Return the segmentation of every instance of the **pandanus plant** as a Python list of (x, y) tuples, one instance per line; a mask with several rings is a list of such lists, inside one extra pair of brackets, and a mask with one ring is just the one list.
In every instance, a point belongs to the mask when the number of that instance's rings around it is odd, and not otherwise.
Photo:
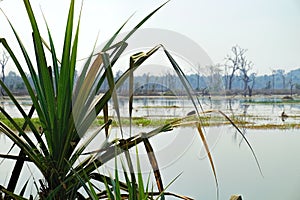
[[(138, 29), (155, 13), (167, 3), (160, 6), (148, 15), (139, 23), (120, 41), (115, 41), (127, 21), (120, 27), (99, 52), (92, 51), (90, 55), (86, 60), (81, 73), (75, 80), (75, 73), (77, 65), (77, 53), (80, 23), (80, 17), (74, 27), (74, 8), (75, 0), (71, 0), (64, 38), (62, 57), (58, 58), (50, 30), (45, 19), (48, 36), (48, 42), (45, 41), (41, 35), (29, 0), (23, 0), (32, 29), (32, 38), (35, 56), (35, 61), (31, 60), (27, 50), (8, 18), (8, 20), (22, 53), (25, 64), (21, 62), (5, 38), (0, 38), (1, 43), (9, 54), (22, 78), (32, 102), (31, 110), (27, 114), (16, 98), (1, 80), (1, 86), (24, 118), (24, 126), (19, 126), (10, 114), (0, 107), (2, 113), (14, 127), (18, 131), (13, 131), (4, 123), (0, 120), (0, 131), (7, 135), (20, 150), (19, 155), (1, 155), (2, 158), (17, 160), (7, 187), (1, 186), (0, 190), (9, 198), (23, 199), (24, 192), (27, 183), (18, 195), (15, 189), (25, 162), (32, 162), (42, 174), (43, 179), (35, 183), (38, 190), (38, 198), (43, 199), (81, 199), (88, 198), (95, 199), (100, 198), (121, 199), (152, 199), (156, 196), (164, 199), (166, 195), (174, 195), (179, 198), (190, 199), (186, 197), (166, 192), (155, 155), (155, 151), (148, 139), (164, 132), (170, 131), (175, 127), (188, 123), (196, 125), (198, 131), (204, 144), (217, 183), (216, 173), (212, 158), (208, 148), (199, 118), (200, 112), (197, 99), (192, 95), (191, 88), (184, 74), (172, 56), (164, 46), (159, 45), (147, 52), (138, 52), (130, 57), (129, 68), (115, 81), (112, 68), (125, 50), (127, 45), (126, 41)], [(134, 71), (138, 68), (159, 49), (163, 50), (181, 81), (196, 110), (193, 120), (187, 120), (190, 116), (166, 124), (147, 133), (135, 134), (126, 137), (122, 136), (109, 140), (109, 128), (113, 121), (109, 119), (108, 104), (112, 99), (117, 115), (117, 119), (122, 134), (121, 119), (118, 103), (118, 96), (116, 90), (129, 79), (129, 107), (130, 121), (132, 117), (132, 109), (134, 81)], [(129, 150), (140, 143), (144, 144), (156, 179), (157, 191), (148, 191), (143, 186), (143, 182), (139, 169), (137, 178), (134, 172), (132, 160)], [(125, 155), (130, 174), (125, 173), (126, 182), (119, 181), (117, 171), (114, 178), (102, 174), (97, 170), (110, 160), (115, 159), (121, 154)], [(96, 152), (86, 153), (86, 148), (99, 132), (105, 132), (106, 138)], [(82, 138), (90, 129), (97, 116), (103, 112), (105, 122), (83, 141)], [(32, 117), (35, 111), (41, 124), (40, 129), (33, 124)], [(102, 191), (96, 192), (97, 187), (91, 181), (97, 181), (105, 186)], [(99, 91), (106, 81), (108, 89), (100, 96)], [(26, 67), (29, 71), (34, 85), (32, 86), (24, 70)], [(248, 144), (255, 158), (254, 152), (246, 138), (242, 135)], [(84, 189), (85, 195), (81, 192), (80, 188)], [(25, 129), (30, 130), (31, 137)]]

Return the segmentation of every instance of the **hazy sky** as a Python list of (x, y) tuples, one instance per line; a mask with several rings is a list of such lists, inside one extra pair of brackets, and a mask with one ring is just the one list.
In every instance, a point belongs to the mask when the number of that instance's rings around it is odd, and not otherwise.
[[(300, 67), (300, 0), (294, 0), (176, 0), (172, 0), (142, 27), (147, 28), (157, 28), (171, 30), (182, 34), (190, 38), (202, 47), (215, 63), (224, 63), (224, 58), (230, 51), (232, 46), (237, 44), (243, 48), (248, 49), (247, 56), (254, 64), (254, 71), (260, 74), (271, 73), (272, 69), (284, 68), (288, 70)], [(165, 1), (157, 0), (105, 0), (84, 0), (80, 34), (79, 57), (85, 57), (90, 53), (99, 32), (99, 38), (97, 43), (101, 43), (114, 33), (131, 14), (135, 13), (124, 30), (129, 30), (145, 16)], [(57, 48), (62, 45), (69, 1), (63, 0), (31, 0), (37, 16), (41, 16), (41, 10), (43, 10), (53, 35)], [(31, 42), (31, 34), (22, 0), (4, 0), (0, 2), (0, 6), (14, 25), (26, 46)], [(15, 44), (11, 31), (3, 15), (0, 13), (0, 37), (6, 37), (11, 45)], [(38, 24), (44, 25), (42, 17), (39, 17)], [(41, 26), (41, 32), (46, 36), (44, 26)], [(81, 2), (77, 0), (77, 12)]]

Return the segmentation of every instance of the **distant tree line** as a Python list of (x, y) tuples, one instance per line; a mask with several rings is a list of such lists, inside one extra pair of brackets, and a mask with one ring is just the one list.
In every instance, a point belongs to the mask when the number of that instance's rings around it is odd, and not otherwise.
[[(210, 67), (212, 71), (210, 75), (194, 74), (185, 75), (193, 90), (204, 95), (216, 92), (226, 91), (229, 93), (240, 92), (241, 95), (245, 89), (245, 80), (242, 74), (237, 74), (232, 77), (231, 90), (226, 87), (226, 82), (229, 78), (225, 75), (222, 75), (220, 68), (214, 67)], [(299, 69), (293, 70), (286, 73), (283, 69), (273, 71), (272, 74), (250, 77), (255, 75), (250, 75), (249, 79), (255, 80), (250, 84), (254, 91), (260, 90), (268, 93), (269, 94), (275, 94), (281, 91), (285, 91), (290, 93), (291, 88), (295, 92), (300, 89), (300, 67)], [(175, 75), (170, 73), (167, 73), (161, 76), (154, 76), (149, 74), (145, 74), (135, 77), (134, 86), (136, 92), (146, 94), (155, 94), (155, 93), (171, 91), (177, 94), (183, 94), (185, 90), (179, 78)], [(21, 77), (11, 70), (5, 77), (4, 81), (6, 85), (13, 93), (26, 94), (27, 92), (25, 85)], [(118, 90), (121, 93), (126, 93), (129, 89), (129, 84), (124, 83)], [(104, 84), (101, 90), (107, 90), (108, 84)], [(30, 75), (28, 75), (29, 79)]]
[[(300, 68), (286, 72), (282, 69), (277, 70), (273, 70), (271, 74), (265, 75), (256, 75), (255, 73), (247, 74), (247, 78), (243, 72), (232, 76), (231, 89), (228, 88), (228, 75), (222, 73), (222, 65), (212, 66), (206, 67), (205, 74), (197, 73), (186, 75), (186, 77), (190, 85), (192, 90), (201, 95), (216, 94), (226, 93), (232, 95), (236, 94), (252, 96), (252, 94), (284, 94), (288, 95), (292, 94), (299, 93), (300, 89)], [(135, 82), (134, 86), (136, 94), (151, 95), (170, 93), (178, 95), (185, 95), (185, 90), (179, 78), (175, 74), (167, 73), (160, 76), (155, 76), (148, 73), (139, 76), (135, 76), (134, 81)], [(128, 93), (129, 85), (125, 83), (117, 91), (124, 94)], [(109, 84), (106, 84), (106, 88), (102, 88), (102, 90), (106, 90)], [(115, 79), (119, 78), (116, 75)]]
[[(251, 96), (255, 93), (268, 94), (288, 94), (292, 95), (300, 92), (300, 68), (287, 72), (283, 69), (273, 70), (267, 75), (262, 75), (258, 76), (253, 70), (254, 64), (246, 58), (246, 54), (247, 50), (235, 45), (226, 57), (224, 63), (205, 67), (198, 66), (195, 73), (185, 75), (188, 81), (192, 90), (202, 95), (227, 93), (225, 94), (234, 95), (238, 94), (246, 96)], [(186, 91), (178, 76), (170, 72), (166, 72), (159, 76), (155, 76), (148, 73), (139, 76), (135, 76), (134, 81), (134, 93), (138, 95), (184, 95)], [(0, 60), (1, 68), (1, 79), (14, 94), (26, 95), (27, 91), (22, 79), (19, 75), (12, 71), (5, 73), (5, 66), (9, 58), (4, 51)], [(121, 94), (126, 94), (129, 90), (129, 84), (125, 83), (117, 90)], [(100, 90), (103, 92), (108, 89), (108, 84), (105, 80)], [(115, 73), (115, 79), (117, 80), (123, 72), (119, 71)], [(1, 94), (5, 96), (5, 94), (1, 87)], [(29, 73), (27, 78), (32, 82)]]

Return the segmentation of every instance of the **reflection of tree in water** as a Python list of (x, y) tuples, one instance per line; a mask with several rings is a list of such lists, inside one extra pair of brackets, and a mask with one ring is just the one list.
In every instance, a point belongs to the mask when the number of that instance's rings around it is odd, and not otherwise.
[(154, 96), (165, 95), (173, 96), (175, 95), (170, 88), (166, 87), (166, 86), (159, 83), (148, 83), (141, 85), (136, 85), (139, 87), (135, 88), (134, 95), (150, 95)]
[[(248, 109), (250, 106), (249, 104), (243, 104), (242, 107), (243, 115), (242, 113), (241, 118), (242, 124), (240, 128), (242, 132), (243, 135), (246, 135), (247, 131), (245, 124), (243, 122), (247, 123), (247, 119)], [(241, 145), (244, 139), (242, 138), (241, 138), (239, 143), (239, 147)]]
[(150, 115), (149, 110), (149, 99), (147, 98), (143, 98), (143, 105), (146, 109), (146, 116), (148, 117)]
[(228, 110), (232, 113), (233, 116), (234, 114), (232, 107), (232, 100), (230, 97), (230, 100), (229, 98), (227, 102), (229, 103), (227, 103), (228, 107), (227, 106)]
[[(232, 99), (229, 99), (228, 102), (228, 107), (230, 111), (232, 114), (232, 119), (236, 119), (234, 120), (241, 122), (238, 127), (243, 135), (245, 136), (247, 132), (246, 125), (247, 121), (248, 115), (247, 117), (248, 112), (248, 108), (251, 106), (248, 104), (240, 104), (239, 108), (242, 110), (241, 114), (236, 115), (232, 107), (232, 103), (233, 103)], [(242, 138), (244, 137), (239, 137), (240, 135), (236, 130), (233, 135), (233, 138), (236, 143), (237, 141), (240, 147), (244, 139)]]
[(248, 109), (250, 105), (249, 104), (245, 104), (242, 106), (243, 110), (243, 115), (246, 119), (246, 117), (248, 110)]
[[(231, 114), (231, 119), (235, 119), (236, 118), (235, 116), (235, 112), (234, 112), (232, 104), (233, 104), (233, 99), (231, 98), (230, 97), (227, 101), (227, 107), (226, 105), (227, 111), (228, 109)], [(237, 131), (234, 131), (233, 137), (234, 141), (237, 141), (238, 134)]]

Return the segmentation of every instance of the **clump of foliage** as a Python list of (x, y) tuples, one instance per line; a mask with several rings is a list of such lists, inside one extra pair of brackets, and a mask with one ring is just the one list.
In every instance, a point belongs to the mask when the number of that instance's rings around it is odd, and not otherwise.
[[(138, 52), (130, 57), (130, 64), (127, 70), (115, 81), (112, 68), (127, 46), (126, 40), (146, 21), (164, 5), (162, 5), (148, 15), (125, 36), (122, 41), (114, 41), (126, 23), (113, 35), (100, 52), (91, 52), (84, 65), (82, 72), (76, 81), (75, 75), (80, 24), (80, 16), (76, 24), (74, 20), (74, 8), (75, 0), (71, 0), (64, 38), (63, 51), (60, 59), (57, 55), (51, 33), (47, 25), (48, 43), (42, 37), (33, 11), (29, 0), (23, 0), (31, 26), (35, 61), (31, 60), (26, 47), (24, 46), (20, 37), (8, 19), (26, 64), (21, 63), (19, 58), (15, 55), (15, 50), (11, 48), (5, 38), (0, 38), (1, 43), (13, 61), (24, 82), (33, 104), (28, 114), (23, 109), (16, 98), (1, 80), (1, 86), (24, 118), (24, 124), (20, 124), (7, 113), (4, 109), (0, 107), (1, 112), (17, 132), (8, 127), (1, 119), (0, 124), (0, 131), (7, 135), (20, 150), (18, 156), (2, 155), (3, 158), (17, 160), (7, 187), (1, 186), (0, 190), (5, 194), (7, 198), (24, 199), (24, 193), (28, 182), (24, 183), (24, 187), (20, 193), (16, 194), (16, 185), (20, 182), (19, 177), (25, 162), (32, 162), (41, 173), (44, 178), (35, 183), (39, 199), (83, 199), (88, 198), (92, 199), (103, 198), (119, 199), (123, 198), (134, 199), (144, 199), (146, 193), (148, 197), (160, 197), (164, 199), (166, 194), (173, 195), (166, 192), (158, 166), (154, 151), (149, 141), (150, 138), (164, 132), (170, 131), (175, 127), (188, 123), (195, 125), (204, 144), (215, 178), (216, 173), (212, 158), (208, 148), (199, 118), (199, 113), (197, 103), (191, 93), (188, 81), (171, 54), (161, 45), (156, 46), (148, 52)], [(146, 61), (153, 53), (162, 48), (194, 104), (196, 112), (194, 121), (182, 119), (169, 122), (147, 133), (135, 134), (128, 137), (123, 136), (121, 120), (116, 90), (129, 78), (130, 91), (133, 91), (134, 71)], [(136, 178), (129, 150), (140, 143), (144, 144), (156, 180), (157, 192), (151, 190), (145, 191), (141, 177)], [(116, 173), (114, 178), (106, 176), (98, 171), (103, 165), (121, 154), (125, 155), (130, 174), (125, 174), (126, 182), (122, 184)], [(107, 108), (109, 100), (112, 100), (116, 111), (121, 134), (111, 140), (109, 131), (112, 121), (109, 117)], [(106, 138), (95, 152), (85, 153), (86, 148), (96, 135), (105, 132)], [(104, 122), (85, 140), (82, 139), (102, 111)], [(103, 95), (99, 95), (99, 89), (106, 80), (109, 87)], [(24, 71), (27, 66), (35, 86), (32, 87)], [(130, 127), (132, 124), (132, 106), (133, 96), (129, 97)], [(36, 127), (32, 118), (33, 112), (37, 112), (40, 128)], [(99, 192), (93, 182), (104, 184), (104, 189)], [(83, 189), (88, 197), (84, 196), (80, 189)], [(186, 197), (177, 195), (178, 198), (189, 199)], [(32, 137), (25, 130), (30, 130)]]

